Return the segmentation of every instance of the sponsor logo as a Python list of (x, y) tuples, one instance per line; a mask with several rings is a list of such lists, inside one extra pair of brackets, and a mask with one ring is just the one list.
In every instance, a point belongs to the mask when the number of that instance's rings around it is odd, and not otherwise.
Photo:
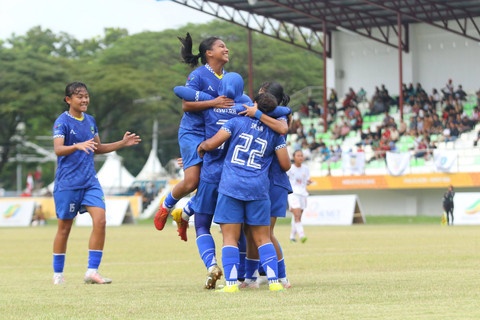
[(7, 219), (13, 217), (20, 211), (21, 205), (19, 204), (14, 204), (16, 205), (11, 205), (3, 212), (2, 216)]
[(210, 86), (209, 85), (208, 90), (212, 91), (216, 91)]
[(479, 212), (480, 212), (480, 199), (476, 201), (475, 202), (465, 209), (465, 213), (468, 214), (475, 214)]
[(70, 134), (76, 135), (76, 132), (72, 129), (71, 128)]

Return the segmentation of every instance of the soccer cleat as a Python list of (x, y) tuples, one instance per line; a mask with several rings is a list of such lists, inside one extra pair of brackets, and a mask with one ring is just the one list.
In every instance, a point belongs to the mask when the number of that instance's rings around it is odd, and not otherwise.
[(66, 280), (65, 282), (63, 275), (54, 275), (53, 280), (53, 284), (56, 285), (61, 285), (66, 284)]
[(226, 292), (228, 293), (239, 292), (239, 288), (237, 284), (233, 284), (235, 285), (229, 285), (225, 286), (221, 289), (216, 290), (215, 292)]
[(243, 281), (239, 286), (240, 289), (259, 289), (259, 284), (255, 281)]
[(292, 243), (295, 243), (296, 241), (296, 239), (294, 238), (290, 238), (290, 242)]
[(166, 197), (165, 195), (161, 200), (160, 207), (158, 211), (156, 213), (154, 219), (154, 224), (157, 230), (163, 230), (164, 227), (169, 213), (168, 209), (163, 206), (164, 201)]
[(87, 284), (109, 284), (113, 281), (111, 279), (105, 278), (101, 276), (98, 272), (95, 272), (88, 275), (86, 274), (84, 277), (84, 282)]
[(291, 284), (287, 278), (283, 278), (285, 279), (279, 279), (279, 282), (283, 285), (284, 289), (287, 289), (291, 288)]
[(177, 224), (177, 231), (179, 235), (182, 240), (187, 241), (187, 235), (188, 221), (182, 219), (182, 213), (183, 209), (174, 209), (171, 214), (174, 220)]
[(257, 285), (263, 285), (268, 284), (268, 281), (267, 276), (259, 276), (258, 278), (257, 276), (257, 281), (255, 281), (259, 284)]
[(306, 238), (305, 236), (301, 238), (301, 242), (304, 243), (307, 241), (307, 236)]
[(207, 277), (205, 284), (205, 289), (215, 289), (216, 283), (221, 277), (223, 273), (219, 266), (218, 265), (214, 265), (210, 267), (208, 272)]
[(280, 283), (276, 282), (274, 283), (270, 283), (269, 286), (269, 290), (272, 291), (284, 291), (284, 286)]

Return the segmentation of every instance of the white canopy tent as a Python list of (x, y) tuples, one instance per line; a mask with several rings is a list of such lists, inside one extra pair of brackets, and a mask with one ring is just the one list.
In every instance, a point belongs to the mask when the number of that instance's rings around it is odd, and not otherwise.
[(135, 180), (134, 176), (123, 166), (122, 162), (122, 158), (116, 152), (112, 152), (107, 155), (107, 159), (99, 171), (98, 170), (97, 176), (105, 194), (109, 194), (121, 192), (130, 187)]

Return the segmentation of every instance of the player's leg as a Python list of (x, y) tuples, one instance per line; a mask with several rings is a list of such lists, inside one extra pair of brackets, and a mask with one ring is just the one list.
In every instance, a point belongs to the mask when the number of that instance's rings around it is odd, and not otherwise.
[(254, 242), (258, 249), (261, 264), (266, 273), (269, 283), (269, 287), (271, 291), (283, 291), (283, 286), (278, 281), (278, 261), (276, 252), (270, 238), (270, 214), (271, 208), (269, 199), (264, 200), (250, 201), (246, 203), (246, 222), (250, 228)]
[(280, 244), (274, 234), (274, 229), (276, 222), (277, 218), (275, 217), (271, 217), (270, 232), (270, 238), (275, 249), (277, 255), (278, 267), (278, 277), (279, 281), (284, 287), (285, 288), (291, 288), (291, 284), (287, 278), (286, 273), (285, 260), (283, 254), (282, 248), (281, 248)]
[(213, 238), (210, 232), (210, 227), (213, 219), (213, 215), (205, 214), (201, 213), (197, 213), (195, 217), (195, 228), (197, 236), (196, 242), (200, 256), (203, 261), (205, 266), (207, 269), (207, 278), (205, 284), (205, 289), (215, 289), (216, 283), (222, 276), (222, 271), (217, 263), (215, 243)]
[(196, 149), (197, 147), (204, 139), (203, 135), (186, 131), (180, 127), (178, 138), (183, 163), (184, 175), (184, 180), (180, 181), (164, 199), (162, 199), (159, 209), (156, 214), (154, 220), (155, 227), (159, 230), (163, 230), (169, 213), (170, 213), (177, 202), (182, 198), (195, 190), (199, 183), (202, 160), (199, 156)]
[(53, 282), (55, 284), (65, 284), (63, 272), (68, 239), (73, 224), (73, 220), (77, 214), (80, 204), (78, 200), (81, 196), (82, 191), (68, 191), (55, 191), (53, 195), (54, 196), (55, 208), (58, 221), (57, 232), (54, 239), (53, 250), (53, 267), (54, 271)]
[(242, 229), (240, 233), (238, 242), (239, 254), (239, 259), (238, 280), (242, 283), (245, 279), (245, 274), (246, 270), (245, 269), (247, 250), (247, 241), (243, 228), (243, 224), (241, 229)]
[(93, 226), (89, 241), (89, 249), (88, 268), (85, 274), (84, 279), (85, 283), (94, 284), (108, 284), (112, 282), (112, 280), (101, 276), (98, 271), (103, 255), (103, 250), (105, 241), (106, 229), (106, 224), (105, 209), (100, 207), (86, 206), (86, 208), (92, 218)]
[(245, 264), (245, 281), (238, 286), (241, 288), (252, 288), (254, 289), (259, 288), (259, 284), (257, 283), (258, 271), (260, 262), (258, 253), (258, 249), (254, 241), (252, 236), (250, 227), (248, 225), (244, 225), (244, 232), (246, 236), (246, 244), (247, 244)]
[(73, 224), (73, 219), (58, 219), (58, 224), (57, 231), (56, 235), (54, 239), (53, 252), (53, 267), (54, 271), (53, 282), (55, 284), (65, 284), (63, 273), (66, 253), (67, 243), (70, 231)]

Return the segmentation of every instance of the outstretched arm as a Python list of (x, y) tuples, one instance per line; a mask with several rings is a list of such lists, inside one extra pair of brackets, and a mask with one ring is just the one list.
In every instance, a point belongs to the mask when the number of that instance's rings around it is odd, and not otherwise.
[(130, 146), (138, 144), (141, 140), (139, 136), (134, 133), (129, 132), (127, 131), (124, 135), (123, 139), (116, 142), (104, 144), (101, 143), (100, 140), (99, 136), (95, 136), (94, 140), (97, 144), (97, 147), (95, 151), (96, 154), (102, 154), (112, 152), (124, 147)]
[(83, 142), (68, 146), (64, 145), (64, 138), (63, 138), (57, 137), (59, 138), (54, 138), (54, 151), (57, 156), (65, 156), (70, 154), (76, 151), (76, 150), (80, 150), (85, 152), (88, 154), (91, 152), (96, 152), (97, 146), (98, 144), (93, 138), (89, 140)]

